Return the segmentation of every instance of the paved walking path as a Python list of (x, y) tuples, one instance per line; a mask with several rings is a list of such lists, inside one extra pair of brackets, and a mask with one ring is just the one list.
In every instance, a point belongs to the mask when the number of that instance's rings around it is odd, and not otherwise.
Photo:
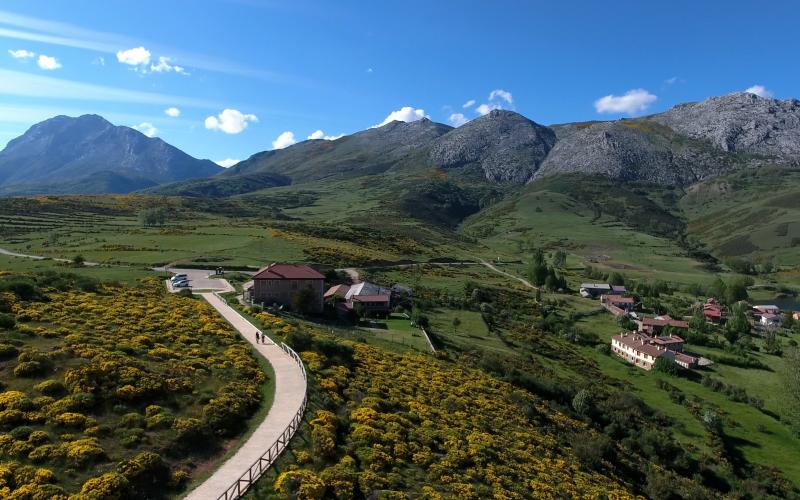
[(306, 394), (306, 383), (301, 369), (297, 362), (277, 345), (268, 340), (268, 344), (256, 343), (255, 335), (258, 330), (252, 324), (216, 295), (212, 293), (202, 293), (202, 297), (220, 313), (272, 365), (275, 375), (275, 391), (273, 403), (266, 417), (242, 446), (207, 479), (187, 495), (186, 500), (215, 500), (245, 472), (278, 438), (292, 421), (302, 405)]

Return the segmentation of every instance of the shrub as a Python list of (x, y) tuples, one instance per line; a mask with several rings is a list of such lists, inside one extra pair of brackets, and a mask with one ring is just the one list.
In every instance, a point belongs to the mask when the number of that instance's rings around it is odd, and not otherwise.
[(43, 444), (51, 440), (47, 432), (40, 430), (34, 430), (28, 437), (28, 441), (35, 445)]
[(614, 448), (610, 439), (606, 436), (602, 434), (598, 434), (594, 435), (589, 432), (582, 432), (574, 436), (571, 443), (573, 451), (580, 461), (589, 468), (597, 470), (602, 466), (603, 461), (609, 458), (613, 455)]
[(16, 357), (18, 354), (18, 349), (10, 344), (0, 343), (0, 359), (10, 359)]
[(122, 416), (119, 422), (119, 427), (130, 428), (143, 428), (145, 425), (145, 417), (140, 414), (131, 412), (133, 413), (128, 413)]
[(299, 498), (311, 500), (323, 498), (326, 488), (325, 484), (321, 478), (315, 473), (309, 470), (295, 470), (281, 473), (276, 480), (274, 484), (274, 488), (275, 492), (287, 498)]
[(676, 375), (681, 372), (681, 367), (674, 361), (663, 356), (657, 358), (653, 365), (653, 370), (657, 371), (671, 375)]
[(46, 370), (43, 364), (37, 361), (23, 361), (16, 366), (13, 371), (14, 375), (18, 377), (33, 377), (37, 376), (41, 374)]
[(12, 329), (16, 324), (16, 319), (15, 315), (8, 313), (0, 313), (0, 329)]
[(53, 419), (56, 423), (62, 426), (69, 427), (82, 428), (87, 421), (87, 417), (81, 413), (71, 412), (66, 412), (58, 415)]
[(125, 477), (128, 482), (130, 490), (130, 496), (136, 498), (156, 498), (161, 496), (164, 486), (169, 480), (170, 472), (169, 468), (158, 454), (150, 451), (144, 451), (129, 459), (121, 462), (116, 466), (116, 471)]
[(33, 431), (33, 428), (26, 426), (20, 426), (11, 430), (10, 434), (14, 439), (21, 440), (26, 440), (30, 435)]
[(78, 466), (84, 466), (88, 463), (99, 458), (103, 457), (105, 453), (99, 442), (96, 438), (91, 437), (89, 438), (84, 438), (69, 442), (62, 445), (66, 452), (66, 456), (74, 462)]
[(55, 396), (63, 394), (66, 390), (63, 384), (59, 381), (50, 379), (42, 382), (34, 386), (34, 390), (46, 395)]
[(98, 477), (92, 478), (86, 481), (81, 488), (81, 497), (90, 500), (99, 500), (119, 498), (125, 498), (128, 486), (128, 481), (123, 475), (116, 472), (108, 472)]

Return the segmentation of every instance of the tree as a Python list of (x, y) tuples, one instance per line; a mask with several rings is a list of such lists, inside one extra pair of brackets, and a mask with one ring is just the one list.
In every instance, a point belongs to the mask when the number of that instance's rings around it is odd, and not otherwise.
[(661, 356), (656, 359), (653, 365), (653, 370), (671, 375), (675, 375), (679, 373), (680, 369), (679, 365), (675, 361), (664, 356)]
[(724, 299), (727, 303), (732, 304), (738, 301), (746, 300), (748, 298), (747, 285), (752, 282), (741, 278), (732, 280), (728, 283), (727, 283), (724, 295)]
[(625, 284), (625, 280), (623, 276), (619, 273), (617, 272), (612, 272), (608, 278), (609, 284), (617, 286), (624, 286)]
[(85, 263), (85, 259), (82, 255), (78, 254), (79, 255), (74, 256), (72, 260), (72, 263), (77, 266), (82, 267)]
[(709, 296), (717, 299), (722, 301), (726, 300), (726, 284), (721, 278), (717, 277), (712, 283), (709, 287), (707, 292)]
[(701, 308), (696, 308), (689, 322), (689, 327), (691, 332), (697, 334), (707, 334), (709, 330), (708, 324)]
[(461, 321), (458, 317), (454, 317), (452, 321), (453, 331), (454, 335), (461, 323)]
[(708, 431), (718, 435), (722, 433), (722, 420), (718, 413), (712, 410), (706, 409), (702, 415), (701, 419), (704, 425)]
[(594, 406), (594, 400), (592, 392), (587, 389), (580, 389), (573, 398), (572, 403), (573, 408), (580, 416), (588, 416), (593, 408)]
[(567, 253), (563, 250), (559, 249), (554, 253), (553, 260), (553, 266), (557, 268), (562, 268), (566, 266), (567, 258)]
[(751, 326), (746, 314), (744, 304), (738, 301), (731, 309), (725, 328), (725, 336), (731, 345), (735, 344), (740, 337), (747, 335), (750, 333)]
[(316, 298), (314, 291), (309, 287), (304, 287), (294, 294), (292, 298), (292, 306), (294, 310), (302, 314), (308, 314), (313, 309)]
[(140, 224), (145, 227), (162, 226), (164, 225), (167, 219), (167, 210), (163, 207), (154, 207), (145, 209), (139, 212), (138, 216)]

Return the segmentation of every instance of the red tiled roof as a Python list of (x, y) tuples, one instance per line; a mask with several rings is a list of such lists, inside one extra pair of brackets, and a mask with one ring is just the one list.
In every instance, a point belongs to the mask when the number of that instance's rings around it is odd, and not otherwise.
[(639, 352), (647, 354), (655, 358), (657, 358), (667, 352), (665, 348), (660, 348), (657, 346), (650, 343), (650, 338), (645, 336), (634, 334), (629, 334), (627, 335), (616, 335), (612, 338), (619, 342), (630, 347)]
[(352, 297), (352, 301), (357, 302), (389, 302), (391, 298), (387, 295), (357, 295)]
[(324, 276), (309, 266), (296, 264), (273, 264), (260, 270), (257, 274), (253, 276), (253, 279), (270, 279), (277, 280), (284, 279), (323, 280)]
[(603, 295), (602, 298), (606, 301), (612, 303), (634, 304), (634, 297), (629, 297), (610, 295)]
[(689, 328), (688, 322), (680, 320), (675, 320), (671, 318), (667, 319), (647, 318), (643, 318), (643, 325), (648, 326), (670, 326), (678, 328)]
[(326, 298), (333, 296), (338, 296), (344, 298), (348, 291), (350, 287), (348, 285), (340, 284), (329, 288), (325, 293), (324, 296)]

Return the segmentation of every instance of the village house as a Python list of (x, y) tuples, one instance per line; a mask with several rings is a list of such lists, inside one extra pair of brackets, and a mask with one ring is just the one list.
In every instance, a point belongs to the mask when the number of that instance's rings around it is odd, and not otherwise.
[(609, 293), (609, 295), (624, 295), (628, 292), (627, 291), (626, 287), (621, 285), (611, 285), (610, 287), (611, 289)]
[(756, 305), (752, 307), (754, 313), (758, 314), (762, 314), (780, 315), (781, 311), (779, 307), (775, 305)]
[(794, 313), (793, 311), (792, 318), (796, 321), (800, 321), (800, 311), (795, 311)]
[(588, 283), (582, 283), (579, 291), (581, 295), (586, 298), (596, 298), (604, 294), (610, 294), (612, 289), (610, 285), (606, 284)]
[(309, 302), (304, 306), (309, 313), (321, 313), (323, 308), (324, 276), (307, 265), (274, 263), (258, 271), (253, 277), (253, 284), (246, 297), (252, 303), (268, 306), (278, 304), (286, 308), (291, 308), (298, 299), (301, 291), (305, 289), (310, 289)]
[(760, 324), (764, 326), (773, 327), (778, 327), (782, 325), (783, 321), (783, 317), (779, 314), (763, 313), (760, 318)]
[(700, 359), (683, 352), (683, 339), (676, 336), (652, 337), (643, 334), (623, 332), (624, 333), (612, 337), (611, 346), (613, 352), (630, 363), (646, 370), (650, 370), (658, 358), (664, 357), (687, 369), (697, 367)]
[(668, 315), (663, 315), (650, 318), (644, 318), (640, 321), (638, 321), (639, 331), (648, 335), (658, 335), (662, 333), (665, 328), (669, 327), (681, 330), (688, 330), (689, 327), (688, 322), (681, 320), (677, 320)]
[(721, 304), (715, 298), (709, 298), (703, 306), (703, 314), (707, 322), (715, 324), (720, 324), (724, 322), (726, 318), (725, 312)]
[(339, 315), (344, 317), (359, 309), (363, 311), (364, 316), (371, 317), (381, 317), (388, 316), (391, 311), (391, 290), (369, 282), (362, 282), (351, 286), (345, 285), (337, 285), (330, 288), (324, 294), (325, 300), (334, 303), (334, 307)]
[[(635, 300), (631, 297), (626, 297), (618, 295), (601, 295), (600, 300), (601, 304), (610, 306), (613, 306), (626, 312), (629, 312), (633, 310), (635, 306)], [(608, 307), (605, 308), (609, 309)]]

